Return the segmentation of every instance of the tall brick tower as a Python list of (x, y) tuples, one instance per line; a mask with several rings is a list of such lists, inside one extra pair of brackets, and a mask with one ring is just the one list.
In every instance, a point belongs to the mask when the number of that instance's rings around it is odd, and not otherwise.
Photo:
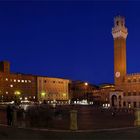
[(125, 18), (121, 16), (116, 16), (114, 19), (114, 27), (112, 29), (112, 33), (114, 40), (114, 80), (116, 87), (122, 84), (123, 80), (124, 80), (124, 76), (127, 74), (126, 63), (126, 40), (128, 33), (127, 28), (125, 26)]

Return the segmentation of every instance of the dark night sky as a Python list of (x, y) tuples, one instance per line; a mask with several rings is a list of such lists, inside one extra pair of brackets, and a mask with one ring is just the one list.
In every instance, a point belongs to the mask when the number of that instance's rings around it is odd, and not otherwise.
[(128, 27), (127, 50), (127, 62), (128, 72), (140, 72), (140, 32), (140, 2), (118, 2), (114, 1), (110, 2), (80, 1), (75, 2), (75, 1), (55, 1), (47, 2), (49, 1), (38, 2), (40, 1), (32, 2), (0, 2), (0, 60), (9, 60), (11, 63), (11, 69), (13, 72), (17, 72), (58, 77), (87, 81), (95, 84), (102, 83), (113, 83), (113, 39), (111, 34), (111, 30), (113, 25), (113, 19), (118, 13), (126, 17), (126, 26)]

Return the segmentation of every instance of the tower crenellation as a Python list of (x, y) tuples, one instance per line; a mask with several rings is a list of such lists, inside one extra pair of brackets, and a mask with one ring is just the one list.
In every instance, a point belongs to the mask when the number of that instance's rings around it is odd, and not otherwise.
[(114, 39), (117, 38), (121, 37), (125, 39), (127, 38), (128, 32), (127, 28), (125, 26), (125, 18), (121, 16), (118, 16), (114, 18), (114, 27), (112, 29), (112, 34)]

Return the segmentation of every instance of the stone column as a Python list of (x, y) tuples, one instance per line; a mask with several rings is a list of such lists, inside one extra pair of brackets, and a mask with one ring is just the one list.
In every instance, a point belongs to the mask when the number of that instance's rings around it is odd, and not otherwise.
[(77, 124), (77, 111), (75, 110), (71, 110), (70, 113), (70, 130), (77, 130), (78, 129)]
[(136, 108), (138, 109), (135, 109), (135, 119), (134, 124), (135, 126), (139, 126), (140, 128), (140, 108)]

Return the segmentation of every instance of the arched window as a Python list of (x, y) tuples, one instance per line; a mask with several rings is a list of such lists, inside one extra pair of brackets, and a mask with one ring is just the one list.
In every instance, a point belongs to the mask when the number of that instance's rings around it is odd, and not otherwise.
[(126, 106), (126, 102), (124, 100), (123, 104), (124, 108)]

